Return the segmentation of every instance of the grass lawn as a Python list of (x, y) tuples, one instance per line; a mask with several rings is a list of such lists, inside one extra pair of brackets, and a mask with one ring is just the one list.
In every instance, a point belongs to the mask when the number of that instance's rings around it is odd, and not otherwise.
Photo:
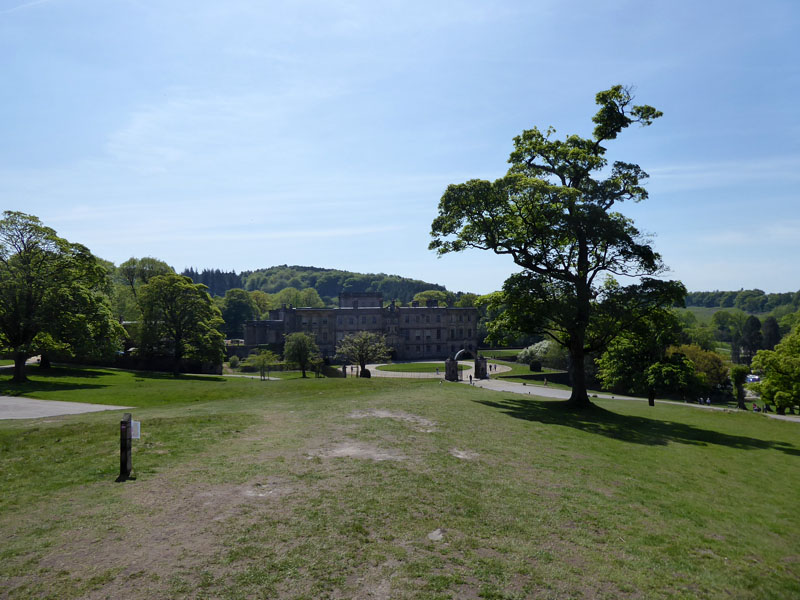
[[(536, 386), (544, 386), (543, 381), (535, 376), (544, 375), (548, 373), (559, 373), (564, 372), (544, 367), (541, 371), (531, 371), (528, 365), (512, 362), (500, 360), (493, 360), (494, 363), (508, 367), (512, 370), (508, 371), (491, 373), (490, 377), (494, 379)], [(549, 380), (547, 387), (562, 389), (571, 389), (566, 385), (557, 384)], [(605, 393), (593, 390), (589, 393)]]
[[(421, 362), (419, 363), (394, 363), (378, 366), (376, 370), (396, 372), (434, 373), (438, 370), (443, 376), (445, 372), (445, 363), (427, 362)], [(467, 369), (466, 365), (458, 364), (459, 371), (463, 371)]]
[(315, 379), (263, 382), (248, 379), (145, 377), (139, 374), (93, 369), (33, 380), (28, 391), (38, 397), (136, 405), (132, 415), (142, 422), (142, 439), (134, 442), (135, 480), (116, 485), (119, 412), (98, 413), (25, 421), (0, 421), (0, 596), (9, 598), (158, 597), (229, 598), (658, 598), (797, 598), (800, 594), (800, 513), (797, 509), (800, 465), (800, 424), (741, 414), (631, 401), (597, 401), (598, 409), (579, 415), (566, 412), (560, 403), (432, 380), (362, 379)]

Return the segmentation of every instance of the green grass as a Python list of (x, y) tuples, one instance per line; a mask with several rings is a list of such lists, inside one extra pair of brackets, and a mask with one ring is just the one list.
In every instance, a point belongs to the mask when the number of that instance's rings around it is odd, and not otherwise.
[[(0, 578), (3, 598), (70, 598), (115, 596), (124, 586), (126, 597), (271, 598), (626, 598), (796, 598), (800, 593), (800, 517), (797, 507), (800, 425), (763, 417), (633, 401), (598, 401), (597, 409), (581, 414), (567, 412), (561, 403), (430, 380), (370, 379), (314, 379), (264, 382), (247, 379), (144, 377), (117, 371), (89, 370), (85, 379), (75, 370), (32, 384), (37, 395), (51, 397), (135, 404), (134, 418), (142, 421), (142, 439), (133, 443), (136, 480), (116, 485), (118, 413), (98, 413), (36, 420), (0, 422)], [(329, 456), (346, 445), (398, 460)], [(441, 542), (427, 536), (436, 529), (444, 531)], [(454, 450), (472, 453), (469, 460), (455, 457)]]
[[(508, 367), (512, 370), (508, 371), (491, 373), (489, 378), (516, 383), (526, 383), (526, 385), (543, 386), (544, 384), (539, 376), (551, 373), (563, 373), (563, 371), (544, 367), (541, 371), (531, 371), (529, 365), (500, 360), (493, 360), (494, 363)], [(557, 384), (550, 380), (546, 386), (558, 389), (570, 389), (569, 386)], [(589, 390), (593, 393), (600, 393), (594, 390)]]
[[(377, 369), (382, 371), (399, 372), (430, 373), (434, 373), (438, 370), (443, 376), (445, 372), (445, 363), (425, 362), (421, 362), (419, 363), (394, 363), (378, 366)], [(465, 365), (459, 364), (458, 367), (460, 371), (467, 369)]]
[(713, 314), (721, 310), (734, 310), (732, 309), (726, 309), (719, 307), (707, 307), (691, 306), (681, 310), (685, 310), (693, 314), (697, 318), (698, 323), (707, 325), (711, 324)]

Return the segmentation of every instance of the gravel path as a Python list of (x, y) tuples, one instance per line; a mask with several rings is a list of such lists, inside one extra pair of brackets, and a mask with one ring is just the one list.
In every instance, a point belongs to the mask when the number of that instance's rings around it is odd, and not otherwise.
[(127, 406), (105, 405), (58, 401), (42, 400), (20, 397), (0, 396), (0, 420), (9, 419), (28, 419), (113, 410), (123, 410), (133, 408)]

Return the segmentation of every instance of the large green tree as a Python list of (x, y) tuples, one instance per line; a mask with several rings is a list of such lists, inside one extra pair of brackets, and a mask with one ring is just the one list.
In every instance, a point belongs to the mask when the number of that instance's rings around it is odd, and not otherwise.
[(775, 403), (778, 414), (785, 414), (786, 409), (796, 405), (800, 405), (800, 328), (796, 328), (771, 350), (761, 350), (757, 352), (752, 362), (752, 368), (762, 373), (762, 381), (752, 386), (766, 402)]
[[(648, 306), (657, 309), (683, 300), (686, 291), (680, 283), (651, 278), (664, 270), (661, 259), (630, 219), (613, 210), (619, 202), (645, 200), (648, 195), (641, 182), (648, 176), (637, 164), (616, 161), (609, 168), (605, 145), (631, 124), (649, 125), (662, 114), (650, 105), (634, 105), (630, 90), (619, 85), (596, 95), (599, 110), (593, 118), (595, 128), (590, 138), (571, 135), (562, 140), (552, 138), (555, 130), (528, 129), (515, 138), (507, 175), (493, 182), (476, 180), (449, 186), (440, 200), (438, 214), (432, 224), (430, 248), (441, 254), (475, 248), (510, 256), (523, 271), (511, 276), (503, 286), (506, 321), (521, 331), (546, 333), (569, 350), (572, 393), (569, 402), (577, 408), (591, 406), (586, 389), (585, 356), (602, 350), (627, 324), (630, 315), (646, 315)], [(639, 282), (622, 287), (606, 278), (613, 276), (639, 277)]]
[(225, 322), (224, 330), (227, 337), (232, 338), (240, 338), (244, 337), (244, 325), (246, 321), (255, 319), (259, 314), (259, 310), (250, 293), (242, 289), (233, 288), (226, 291), (224, 299), (222, 303), (222, 316)]
[(319, 357), (320, 353), (319, 348), (312, 334), (304, 332), (297, 332), (285, 336), (284, 351), (284, 360), (298, 365), (302, 372), (302, 377), (305, 378), (307, 368)]
[[(667, 349), (680, 339), (681, 325), (674, 312), (667, 310), (653, 312), (648, 318), (640, 320), (612, 341), (597, 361), (597, 376), (605, 389), (611, 389), (626, 393), (647, 394), (650, 406), (654, 405), (656, 391), (665, 391), (661, 385), (664, 379), (661, 375), (666, 372), (671, 372), (673, 366), (667, 356)], [(667, 367), (659, 363), (670, 363)]]
[(336, 346), (336, 357), (341, 360), (358, 364), (360, 368), (360, 377), (370, 377), (369, 371), (365, 368), (367, 364), (387, 360), (393, 351), (386, 343), (384, 335), (366, 331), (361, 331), (344, 337)]
[(223, 323), (220, 312), (213, 302), (204, 285), (195, 283), (188, 277), (172, 273), (154, 276), (138, 290), (138, 296), (143, 318), (142, 329), (142, 343), (144, 352), (151, 355), (167, 355), (173, 358), (173, 373), (178, 374), (182, 358), (191, 358), (220, 365), (224, 355), (224, 340), (220, 329)]
[(92, 351), (92, 347), (106, 347), (115, 343), (121, 330), (112, 318), (104, 290), (107, 283), (107, 271), (85, 246), (59, 238), (54, 230), (43, 225), (37, 217), (18, 212), (5, 211), (0, 222), (0, 346), (14, 353), (14, 382), (26, 382), (25, 361), (34, 354), (56, 350), (72, 353)]

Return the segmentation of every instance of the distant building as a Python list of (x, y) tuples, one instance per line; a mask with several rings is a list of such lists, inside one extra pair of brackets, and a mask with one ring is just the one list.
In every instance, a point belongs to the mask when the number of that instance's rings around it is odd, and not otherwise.
[(397, 306), (394, 301), (384, 308), (382, 295), (374, 293), (344, 293), (339, 296), (339, 308), (302, 308), (284, 307), (269, 312), (269, 319), (245, 322), (244, 338), (246, 346), (271, 345), (282, 345), (285, 335), (301, 331), (313, 334), (323, 356), (333, 357), (337, 343), (346, 336), (362, 330), (384, 334), (388, 345), (394, 350), (394, 358), (400, 360), (445, 358), (463, 349), (475, 356), (477, 348), (477, 331), (478, 311), (474, 308), (459, 308), (439, 307), (436, 300), (428, 301), (425, 307), (414, 301), (410, 307)]

